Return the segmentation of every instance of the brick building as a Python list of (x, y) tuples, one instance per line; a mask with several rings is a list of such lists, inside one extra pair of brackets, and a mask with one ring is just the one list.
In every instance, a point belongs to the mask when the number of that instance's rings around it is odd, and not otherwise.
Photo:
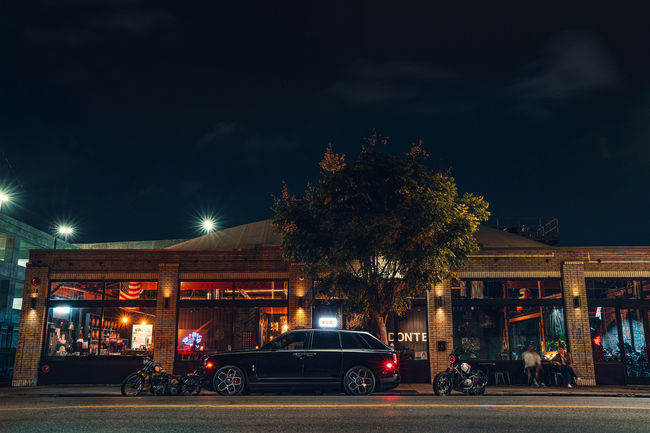
[[(217, 232), (161, 249), (137, 250), (92, 249), (60, 251), (32, 250), (26, 270), (23, 304), (13, 386), (55, 383), (115, 383), (140, 365), (142, 355), (151, 354), (168, 369), (179, 373), (193, 368), (205, 351), (257, 348), (288, 329), (317, 326), (321, 317), (338, 315), (340, 327), (347, 325), (334, 304), (323, 305), (312, 297), (312, 281), (300, 273), (300, 267), (281, 259), (278, 237), (267, 220)], [(556, 247), (483, 226), (477, 236), (481, 249), (457, 272), (458, 280), (446, 280), (427, 291), (426, 298), (414, 299), (412, 309), (404, 318), (393, 317), (389, 323), (389, 340), (401, 353), (402, 371), (407, 381), (430, 381), (432, 375), (446, 367), (448, 353), (461, 347), (466, 360), (488, 370), (492, 378), (524, 382), (521, 354), (527, 345), (534, 344), (547, 359), (557, 350), (557, 344), (567, 343), (583, 385), (602, 383), (649, 383), (648, 354), (650, 291), (650, 247)]]

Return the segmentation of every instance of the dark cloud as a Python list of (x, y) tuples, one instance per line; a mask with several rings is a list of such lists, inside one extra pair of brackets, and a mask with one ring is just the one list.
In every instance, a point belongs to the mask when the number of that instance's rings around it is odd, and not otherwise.
[(213, 129), (206, 133), (201, 137), (197, 143), (198, 147), (204, 147), (210, 144), (215, 143), (220, 141), (226, 137), (234, 133), (238, 128), (238, 124), (234, 122), (225, 122), (221, 121), (216, 124)]
[(524, 100), (533, 101), (563, 100), (572, 98), (594, 90), (608, 89), (617, 85), (620, 79), (612, 57), (602, 40), (592, 33), (586, 32), (566, 32), (553, 36), (545, 46), (541, 57), (527, 66), (525, 71), (512, 89), (516, 96)]

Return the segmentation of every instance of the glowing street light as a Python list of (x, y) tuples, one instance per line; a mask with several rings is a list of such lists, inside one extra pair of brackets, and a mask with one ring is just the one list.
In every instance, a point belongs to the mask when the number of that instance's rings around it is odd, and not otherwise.
[(211, 233), (215, 228), (215, 224), (213, 220), (207, 218), (202, 220), (202, 227), (205, 232), (207, 233)]
[(70, 226), (63, 225), (59, 225), (61, 226), (58, 226), (54, 236), (54, 249), (56, 249), (57, 239), (58, 235), (63, 236), (67, 243), (68, 236), (72, 235), (74, 232), (74, 228)]
[(0, 209), (1, 211), (2, 203), (7, 202), (10, 200), (10, 197), (5, 193), (1, 191), (0, 192)]

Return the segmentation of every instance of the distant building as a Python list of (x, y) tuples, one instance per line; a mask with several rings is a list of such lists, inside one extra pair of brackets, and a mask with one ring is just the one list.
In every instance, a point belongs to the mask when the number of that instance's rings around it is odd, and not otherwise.
[[(0, 213), (0, 383), (7, 382), (13, 369), (13, 358), (18, 336), (18, 329), (23, 297), (25, 270), (29, 257), (29, 250), (48, 248), (54, 248), (54, 236)], [(75, 247), (58, 238), (57, 248), (66, 249)]]

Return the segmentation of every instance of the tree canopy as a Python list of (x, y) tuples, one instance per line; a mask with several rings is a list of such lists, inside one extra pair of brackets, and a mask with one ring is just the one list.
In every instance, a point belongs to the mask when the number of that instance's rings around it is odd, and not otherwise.
[(376, 323), (383, 341), (387, 342), (386, 321), (390, 312), (402, 314), (409, 308), (409, 298), (429, 288), (449, 275), (450, 271), (461, 266), (467, 256), (479, 248), (474, 235), (480, 223), (488, 218), (488, 204), (483, 198), (467, 193), (459, 195), (455, 180), (448, 173), (430, 170), (423, 162), (427, 155), (419, 142), (406, 155), (395, 155), (383, 152), (377, 148), (387, 146), (387, 139), (374, 134), (362, 148), (357, 160), (347, 163), (345, 155), (336, 154), (330, 144), (320, 164), (320, 178), (316, 185), (309, 184), (301, 198), (291, 195), (286, 185), (274, 204), (274, 225), (283, 237), (282, 250), (286, 259), (302, 263), (314, 274), (320, 274), (320, 290), (344, 300), (347, 312), (362, 314)]

